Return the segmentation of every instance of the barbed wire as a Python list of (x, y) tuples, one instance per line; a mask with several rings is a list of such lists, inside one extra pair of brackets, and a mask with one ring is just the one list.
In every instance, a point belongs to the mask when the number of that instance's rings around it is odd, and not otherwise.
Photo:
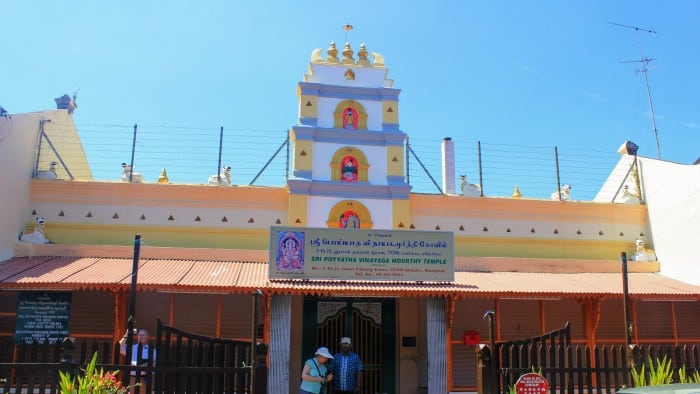
[[(511, 145), (499, 143), (488, 143), (476, 141), (455, 141), (455, 167), (458, 175), (466, 175), (469, 183), (483, 183), (484, 196), (505, 197), (513, 196), (516, 185), (523, 198), (550, 198), (551, 194), (557, 190), (557, 164), (559, 168), (559, 183), (572, 185), (574, 199), (592, 201), (619, 159), (617, 152), (604, 152), (577, 148), (556, 147), (559, 155), (555, 156), (554, 147)], [(442, 164), (441, 141), (410, 138), (411, 147), (436, 180), (441, 178)], [(429, 190), (434, 193), (438, 192), (430, 179), (421, 175), (422, 168), (409, 156), (410, 179), (415, 191)], [(459, 192), (459, 181), (457, 181), (457, 192)], [(478, 163), (481, 155), (481, 167)]]
[[(287, 178), (287, 169), (291, 167), (286, 149), (279, 149), (289, 135), (287, 130), (224, 128), (222, 136), (220, 127), (188, 127), (157, 125), (138, 125), (134, 142), (134, 125), (116, 124), (85, 124), (78, 127), (81, 144), (63, 143), (61, 150), (66, 156), (85, 152), (94, 181), (119, 181), (122, 173), (121, 163), (131, 163), (132, 145), (134, 149), (134, 171), (142, 174), (145, 182), (156, 182), (164, 168), (171, 183), (192, 184), (206, 184), (210, 175), (217, 175), (219, 163), (219, 142), (221, 137), (221, 166), (232, 166), (231, 184), (248, 185), (254, 179), (257, 186), (284, 186)], [(617, 152), (604, 152), (577, 148), (557, 147), (558, 162), (555, 157), (554, 146), (526, 146), (465, 140), (455, 140), (456, 189), (459, 193), (459, 175), (466, 175), (469, 183), (483, 183), (484, 196), (511, 197), (517, 185), (524, 198), (548, 198), (557, 188), (557, 165), (560, 183), (572, 185), (572, 199), (592, 201), (619, 159)], [(439, 193), (432, 180), (442, 186), (442, 139), (410, 138), (410, 147), (424, 166), (425, 171), (412, 155), (408, 155), (408, 178), (414, 193)], [(51, 124), (54, 145), (62, 143), (61, 134), (71, 132)], [(42, 146), (41, 153), (50, 156), (50, 150)], [(40, 157), (40, 165), (47, 162)]]

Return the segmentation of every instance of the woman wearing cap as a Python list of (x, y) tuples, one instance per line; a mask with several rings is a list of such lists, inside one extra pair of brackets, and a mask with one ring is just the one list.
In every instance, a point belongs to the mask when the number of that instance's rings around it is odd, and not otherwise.
[(326, 363), (327, 361), (334, 358), (326, 347), (320, 347), (316, 352), (314, 357), (307, 360), (304, 365), (301, 378), (300, 394), (317, 394), (325, 392), (325, 385), (333, 379), (333, 374), (327, 374), (327, 368)]

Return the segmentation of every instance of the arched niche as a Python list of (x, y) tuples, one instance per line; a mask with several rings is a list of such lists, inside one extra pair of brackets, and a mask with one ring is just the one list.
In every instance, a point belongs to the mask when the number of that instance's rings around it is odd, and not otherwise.
[(355, 80), (355, 74), (353, 70), (352, 69), (348, 69), (344, 74), (345, 79), (348, 80)]
[[(365, 205), (358, 201), (354, 200), (345, 200), (335, 204), (331, 209), (327, 221), (327, 226), (330, 228), (351, 228), (352, 224), (355, 223), (359, 226), (354, 228), (370, 229), (373, 228), (373, 224), (370, 212)], [(346, 227), (342, 225), (346, 223)]]
[(337, 128), (351, 130), (367, 130), (367, 114), (362, 104), (354, 100), (342, 100), (336, 107), (334, 113), (334, 128)]
[[(369, 165), (365, 154), (360, 150), (354, 147), (347, 146), (337, 150), (333, 156), (330, 164), (331, 168), (331, 180), (341, 182), (367, 182)], [(348, 179), (348, 177), (344, 177), (346, 166), (348, 160), (352, 160), (355, 168), (354, 172), (356, 175), (353, 180)]]

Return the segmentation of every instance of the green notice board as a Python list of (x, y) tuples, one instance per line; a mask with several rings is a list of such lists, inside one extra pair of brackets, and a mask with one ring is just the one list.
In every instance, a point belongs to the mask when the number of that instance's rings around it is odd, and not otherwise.
[(30, 343), (34, 341), (43, 342), (47, 340), (51, 343), (62, 340), (69, 335), (69, 327), (71, 296), (70, 292), (27, 292), (19, 293), (14, 341), (18, 344), (23, 343)]

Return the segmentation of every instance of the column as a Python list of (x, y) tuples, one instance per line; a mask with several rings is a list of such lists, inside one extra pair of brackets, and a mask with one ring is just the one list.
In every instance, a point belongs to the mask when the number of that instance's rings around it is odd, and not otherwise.
[(427, 341), (428, 363), (428, 394), (442, 394), (447, 393), (446, 337), (446, 325), (445, 302), (444, 298), (431, 297), (427, 301)]
[(291, 295), (272, 295), (270, 315), (270, 330), (269, 361), (270, 367), (268, 373), (268, 393), (284, 393), (290, 390), (289, 368), (290, 360), (290, 342), (291, 320)]

